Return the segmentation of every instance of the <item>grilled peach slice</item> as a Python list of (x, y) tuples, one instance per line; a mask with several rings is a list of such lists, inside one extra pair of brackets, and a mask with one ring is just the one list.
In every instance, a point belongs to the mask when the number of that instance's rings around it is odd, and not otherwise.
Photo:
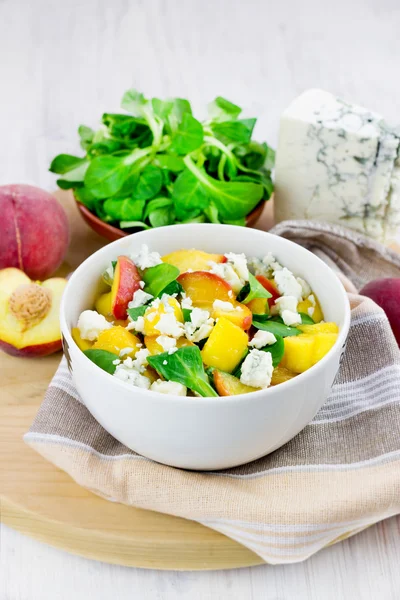
[(136, 267), (132, 260), (128, 257), (124, 256), (119, 256), (116, 264), (111, 291), (111, 307), (112, 313), (116, 319), (123, 320), (127, 318), (127, 308), (130, 301), (131, 301), (136, 290), (140, 289), (140, 276)]
[(190, 250), (182, 249), (166, 255), (162, 257), (163, 262), (168, 263), (177, 267), (181, 273), (187, 272), (188, 270), (197, 271), (207, 271), (211, 269), (210, 262), (222, 263), (227, 261), (226, 256), (219, 254), (212, 254), (193, 249)]

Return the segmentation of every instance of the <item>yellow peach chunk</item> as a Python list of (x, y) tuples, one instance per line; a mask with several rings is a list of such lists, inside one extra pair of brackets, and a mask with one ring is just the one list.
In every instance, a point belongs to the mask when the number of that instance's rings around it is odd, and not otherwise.
[(313, 364), (316, 364), (318, 362), (328, 353), (335, 343), (337, 339), (337, 333), (319, 333), (315, 335), (315, 344), (314, 351)]
[(234, 324), (222, 316), (217, 322), (202, 350), (202, 357), (205, 364), (219, 369), (228, 373), (234, 370), (243, 357), (248, 345), (248, 336), (243, 329)]
[(71, 333), (73, 338), (75, 342), (82, 352), (89, 349), (92, 348), (93, 343), (91, 341), (84, 339), (81, 337), (79, 328), (75, 327), (73, 327)]
[(252, 300), (247, 304), (247, 307), (251, 310), (252, 314), (265, 314), (269, 312), (268, 307), (268, 299), (264, 298), (256, 298)]
[(332, 322), (328, 322), (326, 323), (317, 323), (313, 325), (312, 324), (308, 325), (301, 325), (295, 326), (299, 329), (304, 333), (314, 335), (318, 333), (338, 333), (339, 329), (336, 323)]
[(314, 354), (315, 336), (311, 335), (301, 334), (297, 336), (292, 336), (284, 338), (284, 355), (280, 365), (295, 373), (301, 373), (309, 369), (314, 364), (313, 360)]
[(93, 348), (105, 350), (119, 355), (120, 351), (130, 347), (132, 349), (123, 356), (129, 356), (133, 358), (139, 349), (140, 339), (132, 333), (123, 327), (119, 326), (115, 326), (106, 330), (105, 330), (100, 333), (96, 342), (94, 343)]
[[(147, 309), (144, 315), (144, 334), (147, 336), (158, 336), (162, 334), (156, 327), (158, 324), (162, 315), (167, 314), (166, 308), (162, 302), (156, 307), (152, 306)], [(168, 303), (173, 309), (173, 313), (177, 321), (184, 324), (184, 320), (181, 308), (179, 302), (174, 298), (169, 298)]]
[(111, 296), (111, 292), (101, 294), (97, 299), (95, 303), (95, 307), (96, 311), (103, 315), (104, 317), (108, 317), (112, 316), (112, 309), (111, 305), (112, 303)]
[(221, 263), (227, 260), (224, 255), (207, 253), (196, 249), (182, 249), (163, 256), (161, 261), (176, 266), (182, 274), (190, 269), (193, 271), (209, 271), (213, 267), (208, 263), (212, 262)]
[[(297, 311), (309, 315), (313, 319), (315, 323), (319, 323), (323, 318), (323, 314), (318, 300), (314, 294), (315, 301), (315, 305), (311, 303), (310, 299), (303, 300), (299, 302), (297, 307)], [(309, 309), (313, 308), (312, 314), (309, 313)]]
[(231, 322), (245, 330), (249, 329), (252, 323), (252, 313), (250, 309), (245, 305), (235, 301), (229, 302), (232, 306), (231, 310), (227, 310), (223, 308), (213, 308), (211, 314), (212, 318), (216, 319), (222, 317), (223, 317), (231, 321)]
[(271, 382), (271, 386), (277, 385), (284, 382), (289, 380), (296, 376), (296, 374), (290, 371), (285, 367), (284, 367), (280, 365), (274, 369), (272, 376)]

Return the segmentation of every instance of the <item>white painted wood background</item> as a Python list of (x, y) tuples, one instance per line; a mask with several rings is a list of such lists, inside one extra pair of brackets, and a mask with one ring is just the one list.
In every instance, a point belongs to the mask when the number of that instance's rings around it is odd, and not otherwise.
[[(150, 95), (189, 97), (200, 112), (208, 101), (221, 94), (246, 107), (247, 116), (258, 116), (257, 137), (276, 144), (279, 114), (296, 95), (310, 87), (320, 87), (381, 112), (389, 121), (400, 122), (400, 5), (398, 0), (217, 0), (39, 0), (0, 0), (0, 184), (29, 182), (51, 190), (55, 179), (47, 170), (51, 157), (60, 152), (78, 152), (76, 130), (80, 122), (95, 126), (101, 113), (118, 109), (120, 97), (132, 85)], [(400, 596), (400, 519), (393, 518), (343, 543), (326, 550), (302, 564), (280, 567), (264, 567), (211, 573), (181, 573), (138, 570), (91, 562), (45, 546), (2, 526), (0, 542), (0, 600), (107, 600), (111, 599), (166, 600), (181, 599), (200, 600), (309, 600), (398, 600)]]

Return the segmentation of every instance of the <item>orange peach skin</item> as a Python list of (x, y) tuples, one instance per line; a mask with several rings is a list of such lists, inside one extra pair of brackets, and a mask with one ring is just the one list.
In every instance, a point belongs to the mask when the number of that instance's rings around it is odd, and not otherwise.
[(112, 313), (116, 319), (123, 320), (127, 318), (127, 308), (129, 303), (132, 299), (134, 294), (140, 287), (140, 276), (136, 267), (132, 260), (128, 257), (124, 256), (120, 256), (118, 259), (114, 274), (114, 278), (111, 291), (111, 303)]
[(194, 305), (212, 311), (212, 307), (214, 300), (233, 301), (235, 296), (231, 287), (228, 283), (218, 276), (207, 271), (195, 271), (193, 272), (187, 272), (180, 275), (177, 280), (182, 286), (186, 294), (191, 298)]

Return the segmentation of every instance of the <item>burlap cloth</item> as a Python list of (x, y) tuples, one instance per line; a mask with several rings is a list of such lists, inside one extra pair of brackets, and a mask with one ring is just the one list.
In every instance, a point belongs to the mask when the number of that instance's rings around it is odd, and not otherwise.
[[(136, 454), (119, 443), (100, 426), (84, 406), (75, 389), (64, 360), (52, 381), (25, 441), (47, 459), (71, 475), (77, 483), (110, 500), (191, 519), (222, 532), (254, 551), (269, 563), (288, 563), (302, 561), (322, 548), (357, 532), (370, 525), (400, 512), (400, 352), (384, 312), (369, 299), (350, 292), (352, 319), (346, 353), (329, 398), (312, 422), (284, 447), (265, 457), (246, 465), (215, 473), (186, 471), (161, 465)], [(342, 274), (347, 289), (354, 292), (368, 280), (380, 277), (400, 277), (400, 255), (354, 232), (330, 225), (295, 221), (280, 224), (272, 232), (302, 244), (317, 254)]]

